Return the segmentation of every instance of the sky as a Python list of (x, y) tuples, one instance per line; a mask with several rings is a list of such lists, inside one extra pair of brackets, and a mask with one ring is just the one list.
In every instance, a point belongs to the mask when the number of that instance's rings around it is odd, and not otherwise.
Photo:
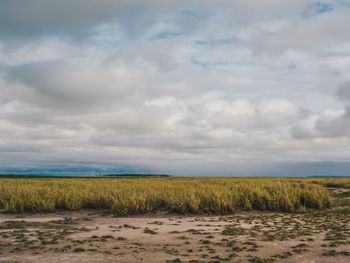
[(1, 0), (0, 7), (0, 172), (17, 171), (77, 171), (99, 173), (116, 171), (165, 173), (177, 175), (288, 176), (328, 175), (350, 175), (350, 0), (315, 1), (311, 0), (203, 0), (199, 1), (127, 0)]

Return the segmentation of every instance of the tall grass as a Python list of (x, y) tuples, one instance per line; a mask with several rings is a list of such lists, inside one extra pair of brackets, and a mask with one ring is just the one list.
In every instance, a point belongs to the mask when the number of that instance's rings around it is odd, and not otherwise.
[(323, 186), (302, 180), (297, 181), (260, 179), (200, 178), (140, 178), (128, 179), (114, 178), (80, 179), (46, 179), (0, 179), (0, 209), (7, 212), (49, 212), (61, 210), (100, 209), (123, 215), (128, 215), (160, 211), (166, 211), (184, 214), (188, 213), (197, 214), (226, 214), (241, 210), (256, 210), (293, 212), (308, 209), (321, 209), (331, 207), (331, 195)]

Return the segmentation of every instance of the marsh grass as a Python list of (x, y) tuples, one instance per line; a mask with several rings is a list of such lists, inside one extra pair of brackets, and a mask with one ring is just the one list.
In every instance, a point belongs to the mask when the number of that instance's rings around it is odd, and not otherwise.
[(164, 211), (185, 214), (226, 214), (241, 210), (281, 211), (286, 212), (302, 211), (306, 209), (322, 209), (331, 207), (332, 194), (322, 186), (319, 180), (262, 179), (212, 178), (141, 178), (125, 179), (105, 178), (83, 179), (76, 178), (68, 179), (32, 178), (34, 179), (0, 179), (0, 209), (6, 212), (20, 213), (25, 212), (49, 212), (61, 210), (99, 209), (126, 216), (128, 215)]

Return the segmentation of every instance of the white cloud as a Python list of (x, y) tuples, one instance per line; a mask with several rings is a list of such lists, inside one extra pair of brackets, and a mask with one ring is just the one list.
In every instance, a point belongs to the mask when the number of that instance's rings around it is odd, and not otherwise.
[[(350, 9), (340, 1), (331, 1), (331, 11), (317, 12), (314, 1), (224, 1), (183, 1), (103, 1), (89, 6), (85, 1), (55, 1), (53, 9), (44, 1), (32, 0), (17, 9), (14, 1), (6, 1), (0, 13), (0, 160), (13, 166), (19, 157), (25, 165), (43, 162), (54, 163), (84, 163), (89, 162), (112, 166), (125, 165), (149, 167), (180, 173), (191, 171), (203, 163), (208, 170), (215, 171), (219, 162), (223, 172), (239, 166), (239, 171), (256, 163), (267, 165), (278, 162), (293, 162), (350, 161), (349, 148), (343, 156), (337, 152), (349, 138), (349, 90), (347, 81), (350, 77), (350, 36), (346, 27)], [(29, 10), (24, 7), (30, 2), (39, 8)]]

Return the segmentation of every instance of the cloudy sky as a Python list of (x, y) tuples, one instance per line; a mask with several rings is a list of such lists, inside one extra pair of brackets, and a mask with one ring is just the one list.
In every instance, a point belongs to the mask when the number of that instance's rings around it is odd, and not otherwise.
[(174, 1), (152, 0), (25, 0), (1, 0), (0, 9), (0, 170), (23, 169), (33, 170), (38, 169), (116, 169), (132, 171), (146, 171), (185, 175), (308, 175), (323, 174), (346, 175), (350, 168), (350, 0), (317, 1), (311, 0), (198, 0)]

